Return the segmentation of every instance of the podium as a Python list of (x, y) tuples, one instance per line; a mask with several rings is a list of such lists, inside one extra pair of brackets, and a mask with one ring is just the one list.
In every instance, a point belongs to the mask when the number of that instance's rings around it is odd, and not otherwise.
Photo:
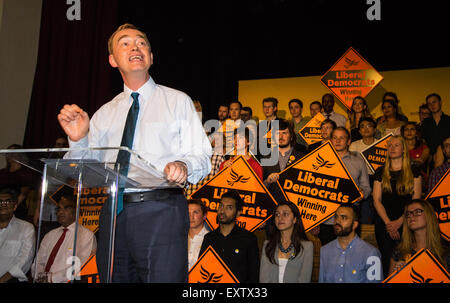
[[(91, 282), (111, 283), (112, 279), (114, 252), (114, 240), (119, 192), (147, 191), (154, 189), (180, 187), (180, 185), (166, 181), (162, 171), (158, 169), (143, 156), (125, 147), (106, 148), (95, 147), (82, 149), (57, 148), (45, 149), (14, 149), (0, 150), (0, 154), (6, 159), (6, 167), (0, 171), (0, 188), (13, 188), (18, 194), (18, 202), (15, 213), (19, 216), (18, 208), (28, 210), (20, 213), (20, 218), (34, 223), (37, 228), (37, 236), (34, 245), (35, 251), (31, 268), (31, 274), (34, 282), (75, 282), (83, 278), (80, 274), (89, 262), (90, 269), (86, 279)], [(52, 237), (58, 236), (58, 221), (74, 215), (73, 235), (68, 236), (71, 242), (62, 253), (58, 252), (57, 256), (66, 256), (66, 262), (54, 262), (49, 272), (44, 271), (51, 249), (56, 241)], [(101, 268), (104, 277), (100, 281), (95, 271), (95, 263), (96, 245), (100, 229), (103, 238), (102, 255), (107, 257), (107, 262)], [(116, 161), (119, 151), (130, 154), (128, 173), (126, 176), (119, 174), (120, 166)], [(62, 198), (72, 200), (76, 205), (70, 215), (62, 214), (64, 210), (58, 209), (58, 204)], [(107, 218), (99, 227), (99, 215), (102, 211), (107, 214)], [(8, 203), (1, 204), (2, 212), (10, 211)], [(23, 271), (28, 271), (29, 261), (28, 266), (24, 266)]]

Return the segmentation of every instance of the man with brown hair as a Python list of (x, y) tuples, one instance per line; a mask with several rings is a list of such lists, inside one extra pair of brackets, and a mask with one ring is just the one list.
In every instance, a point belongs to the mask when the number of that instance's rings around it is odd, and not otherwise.
[[(65, 105), (58, 116), (58, 120), (69, 138), (70, 147), (102, 146), (103, 147), (126, 146), (135, 151), (162, 172), (168, 181), (180, 184), (179, 188), (154, 189), (144, 181), (141, 187), (132, 190), (124, 188), (123, 199), (118, 199), (118, 213), (116, 226), (112, 282), (187, 282), (187, 236), (189, 223), (186, 200), (181, 187), (187, 182), (195, 184), (210, 172), (211, 147), (189, 96), (177, 90), (156, 84), (148, 72), (153, 62), (153, 56), (147, 36), (133, 25), (125, 23), (113, 33), (108, 43), (110, 65), (118, 69), (124, 82), (124, 91), (99, 109), (90, 120), (86, 112), (76, 105)], [(110, 201), (103, 206), (100, 218), (99, 243), (97, 261), (101, 282), (107, 282), (109, 278), (108, 256), (109, 234), (103, 227), (108, 226), (111, 210)], [(116, 158), (122, 169), (135, 161), (120, 152), (106, 151), (94, 158), (102, 162)], [(135, 172), (121, 169), (121, 173), (132, 179), (136, 177)], [(80, 157), (81, 155), (72, 152), (69, 157)]]

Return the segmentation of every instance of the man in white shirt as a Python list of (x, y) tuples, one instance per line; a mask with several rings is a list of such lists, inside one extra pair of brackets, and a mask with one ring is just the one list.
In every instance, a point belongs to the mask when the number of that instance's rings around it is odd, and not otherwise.
[[(74, 261), (74, 279), (83, 265), (91, 255), (95, 254), (97, 245), (96, 239), (94, 233), (81, 225), (78, 225), (77, 234), (77, 242), (75, 254), (75, 259), (73, 259), (74, 255), (76, 208), (76, 201), (74, 196), (62, 196), (57, 205), (57, 218), (61, 226), (48, 232), (44, 237), (40, 245), (36, 259), (32, 267), (32, 273), (35, 281), (41, 273), (48, 272), (52, 274), (49, 278), (51, 283), (65, 283), (72, 279), (72, 261)], [(78, 263), (80, 268), (76, 268)]]
[[(58, 120), (69, 138), (70, 147), (113, 147), (122, 145), (123, 139), (131, 137), (131, 148), (162, 172), (167, 180), (182, 185), (187, 182), (194, 184), (210, 173), (211, 146), (190, 98), (184, 93), (155, 83), (149, 74), (149, 69), (153, 62), (153, 56), (147, 36), (133, 25), (124, 23), (111, 36), (108, 42), (110, 66), (118, 68), (124, 82), (124, 91), (100, 108), (90, 120), (86, 112), (76, 105), (65, 105), (58, 116)], [(145, 188), (138, 192), (125, 191), (123, 198), (123, 210), (118, 214), (115, 233), (113, 282), (187, 282), (187, 235), (189, 224), (186, 199), (181, 188), (153, 189), (143, 179), (141, 183)], [(110, 202), (104, 205), (100, 218), (99, 243), (97, 262), (101, 282), (109, 282), (109, 234), (107, 230), (111, 211)], [(117, 152), (106, 151), (94, 158), (102, 161), (116, 161)], [(128, 121), (134, 119), (135, 129), (128, 136)], [(136, 177), (130, 166), (129, 179)], [(81, 156), (72, 152), (71, 157)]]
[(189, 270), (197, 261), (203, 240), (204, 236), (209, 232), (205, 226), (205, 222), (207, 215), (208, 208), (199, 200), (193, 199), (188, 200), (188, 208), (189, 212), (190, 226), (188, 235), (188, 254)]
[(17, 207), (18, 196), (16, 192), (10, 189), (5, 188), (0, 190), (0, 283), (15, 282), (19, 281), (22, 282), (29, 280), (26, 275), (29, 270), (34, 257), (35, 247), (35, 231), (33, 225), (23, 220), (19, 219), (14, 216), (14, 212)]
[(346, 118), (342, 115), (337, 113), (333, 110), (335, 103), (334, 97), (332, 94), (328, 93), (324, 95), (323, 95), (322, 99), (323, 115), (328, 119), (335, 121), (337, 127), (345, 127), (346, 122)]

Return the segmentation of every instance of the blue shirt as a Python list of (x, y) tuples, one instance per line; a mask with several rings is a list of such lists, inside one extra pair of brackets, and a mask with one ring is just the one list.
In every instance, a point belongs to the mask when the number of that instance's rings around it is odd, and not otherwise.
[(362, 240), (356, 234), (354, 238), (344, 250), (336, 239), (321, 248), (320, 253), (320, 260), (319, 283), (361, 283), (380, 282), (383, 277), (380, 252), (377, 248)]

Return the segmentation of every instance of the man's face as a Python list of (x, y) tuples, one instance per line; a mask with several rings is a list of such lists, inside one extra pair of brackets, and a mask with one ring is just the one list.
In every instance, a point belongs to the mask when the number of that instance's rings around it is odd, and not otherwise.
[(310, 111), (311, 117), (313, 117), (318, 113), (322, 110), (321, 109), (319, 105), (317, 104), (311, 104), (310, 107)]
[(266, 118), (270, 118), (274, 116), (275, 116), (275, 111), (276, 113), (277, 108), (278, 107), (274, 106), (273, 102), (263, 102), (263, 111)]
[(64, 227), (66, 227), (70, 225), (74, 222), (75, 222), (76, 216), (76, 210), (72, 202), (68, 200), (64, 197), (62, 197), (58, 204), (57, 209), (57, 218), (59, 223)]
[(190, 228), (193, 229), (197, 228), (203, 225), (206, 218), (206, 214), (203, 214), (202, 209), (200, 205), (194, 204), (190, 204), (189, 203), (188, 208), (190, 223)]
[(443, 143), (443, 150), (444, 154), (448, 160), (449, 162), (450, 160), (450, 138), (446, 139)]
[(236, 206), (236, 200), (235, 202), (233, 198), (225, 197), (221, 199), (217, 212), (217, 219), (220, 225), (221, 224), (227, 225), (234, 222), (238, 216), (238, 212)]
[(230, 119), (234, 120), (240, 119), (240, 113), (241, 109), (239, 104), (237, 103), (232, 103), (231, 105), (230, 103), (229, 114)]
[(140, 31), (133, 29), (125, 29), (120, 31), (114, 36), (112, 46), (113, 51), (109, 57), (109, 61), (112, 67), (117, 67), (122, 74), (137, 73), (143, 72), (147, 73), (153, 62), (153, 55), (151, 52), (150, 46), (148, 42)]
[(357, 226), (355, 223), (352, 209), (345, 207), (341, 207), (339, 208), (338, 208), (335, 214), (335, 220), (334, 229), (336, 236), (340, 237), (347, 236), (355, 230)]
[(220, 106), (218, 110), (218, 117), (219, 121), (223, 121), (227, 119), (228, 116), (229, 108), (225, 106)]
[(284, 148), (289, 146), (291, 142), (291, 136), (289, 131), (287, 127), (286, 129), (277, 131), (278, 137), (278, 143), (279, 147)]
[(301, 116), (302, 112), (302, 107), (296, 102), (291, 102), (290, 106), (289, 104), (289, 109), (292, 117), (295, 118)]
[(9, 220), (13, 215), (15, 210), (17, 207), (17, 201), (13, 201), (12, 196), (9, 194), (0, 194), (0, 217), (5, 220)]
[(321, 135), (323, 140), (326, 140), (330, 138), (332, 130), (333, 130), (333, 126), (329, 123), (326, 123), (321, 126)]
[(328, 96), (325, 96), (322, 102), (322, 106), (325, 112), (328, 113), (332, 112), (333, 110), (334, 104), (334, 100), (331, 96), (327, 95)]
[(245, 110), (241, 110), (240, 114), (241, 120), (243, 120), (245, 122), (251, 119), (250, 112)]
[(349, 145), (350, 145), (351, 141), (348, 137), (347, 133), (345, 131), (337, 129), (337, 130), (334, 131), (331, 137), (331, 142), (336, 150), (337, 151), (339, 152), (347, 150)]
[(419, 113), (419, 119), (421, 123), (424, 119), (425, 119), (429, 117), (431, 117), (431, 111), (427, 108), (420, 108)]
[(363, 139), (364, 138), (369, 138), (374, 137), (376, 129), (375, 130), (374, 124), (368, 121), (363, 121), (360, 123), (360, 127), (359, 131)]
[(435, 96), (430, 96), (426, 101), (427, 105), (431, 112), (432, 113), (437, 113), (441, 110), (442, 102)]

